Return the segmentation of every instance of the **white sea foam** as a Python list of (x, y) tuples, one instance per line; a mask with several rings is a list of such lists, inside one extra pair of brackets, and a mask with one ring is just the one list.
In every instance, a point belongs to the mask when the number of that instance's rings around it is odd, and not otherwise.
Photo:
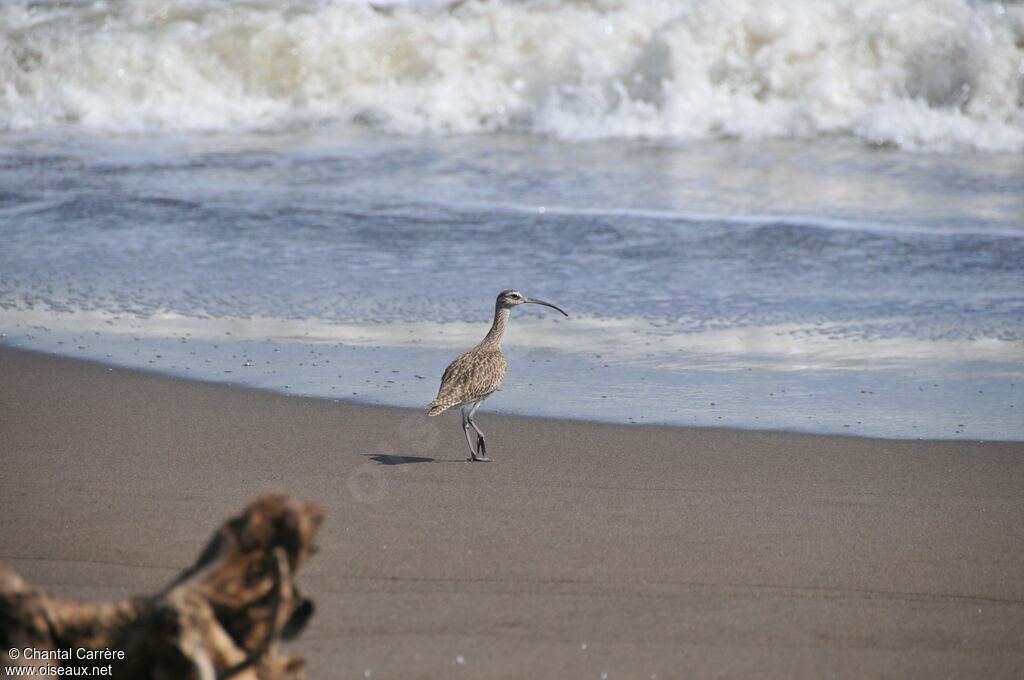
[[(532, 350), (577, 354), (592, 362), (645, 367), (671, 371), (703, 370), (712, 371), (740, 370), (753, 365), (769, 371), (861, 371), (913, 365), (925, 361), (973, 361), (1019, 366), (1024, 360), (1024, 344), (992, 338), (935, 341), (904, 337), (867, 339), (845, 336), (829, 325), (816, 327), (799, 324), (723, 328), (684, 333), (685, 319), (678, 324), (656, 323), (640, 318), (610, 319), (576, 314), (569, 320), (526, 317), (517, 319), (504, 344), (513, 351)], [(203, 340), (226, 343), (266, 342), (309, 347), (343, 345), (352, 347), (417, 349), (450, 352), (453, 356), (479, 341), (486, 322), (399, 321), (375, 323), (344, 323), (319, 319), (295, 320), (255, 316), (245, 317), (186, 316), (170, 311), (141, 316), (82, 310), (59, 312), (37, 309), (3, 309), (3, 329), (20, 328), (53, 331), (62, 336), (130, 336), (134, 338)]]
[(590, 3), (549, 0), (518, 2), (474, 0), (445, 9), (442, 2), (417, 2), (383, 11), (356, 1), (108, 0), (73, 4), (11, 3), (0, 8), (0, 130), (25, 131), (67, 126), (106, 131), (272, 129), (325, 122), (356, 122), (406, 134), (474, 133), (513, 130), (573, 139), (640, 137), (674, 140), (726, 135), (747, 138), (846, 135), (899, 148), (1024, 150), (1024, 6), (957, 0), (909, 0), (896, 6), (885, 0), (608, 0)]

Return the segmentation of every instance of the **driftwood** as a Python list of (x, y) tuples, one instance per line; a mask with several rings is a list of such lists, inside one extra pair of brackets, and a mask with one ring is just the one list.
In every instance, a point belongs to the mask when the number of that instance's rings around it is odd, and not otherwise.
[[(195, 563), (158, 594), (112, 603), (85, 603), (59, 598), (27, 584), (22, 578), (0, 564), (0, 653), (6, 666), (92, 667), (113, 677), (146, 680), (299, 680), (304, 677), (305, 660), (300, 656), (278, 656), (276, 642), (298, 635), (312, 614), (313, 606), (295, 577), (313, 551), (323, 513), (315, 503), (300, 502), (281, 495), (265, 495), (250, 503), (241, 515), (229, 520), (216, 532)], [(9, 653), (17, 649), (17, 659)]]

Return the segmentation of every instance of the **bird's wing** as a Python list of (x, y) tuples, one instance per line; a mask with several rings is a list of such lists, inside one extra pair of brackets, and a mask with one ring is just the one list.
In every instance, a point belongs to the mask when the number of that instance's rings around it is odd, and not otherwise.
[(437, 397), (432, 403), (436, 405), (452, 405), (470, 402), (494, 392), (504, 379), (507, 363), (500, 353), (480, 353), (471, 351), (456, 358), (446, 369), (443, 375)]
[(465, 360), (467, 355), (463, 354), (458, 357), (447, 366), (442, 376), (439, 388), (439, 396), (444, 391), (445, 387), (461, 381), (461, 377), (458, 378), (454, 376), (459, 376), (465, 372), (462, 368), (466, 362)]

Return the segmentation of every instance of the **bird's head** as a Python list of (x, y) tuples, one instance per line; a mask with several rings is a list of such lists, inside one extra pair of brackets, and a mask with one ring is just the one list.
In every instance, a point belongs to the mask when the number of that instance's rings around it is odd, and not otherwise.
[(555, 305), (545, 301), (526, 297), (517, 290), (509, 289), (501, 292), (497, 298), (497, 305), (503, 307), (513, 307), (522, 304), (538, 304), (550, 307), (562, 313), (563, 315), (568, 316), (568, 314)]

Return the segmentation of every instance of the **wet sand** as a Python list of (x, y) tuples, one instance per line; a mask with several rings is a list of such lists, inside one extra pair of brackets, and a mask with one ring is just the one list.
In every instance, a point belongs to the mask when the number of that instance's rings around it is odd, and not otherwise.
[(781, 433), (596, 424), (479, 414), (495, 463), (469, 465), (457, 414), (428, 419), (416, 411), (307, 399), (172, 378), (0, 347), (1, 560), (33, 582), (63, 596), (105, 600), (158, 589), (194, 559), (214, 527), (259, 492), (274, 490), (320, 501), (327, 514), (320, 550), (302, 577), (319, 608), (312, 625), (292, 648), (308, 654), (311, 678), (615, 678), (740, 677), (777, 678), (1024, 678), (1024, 444), (877, 440)]

